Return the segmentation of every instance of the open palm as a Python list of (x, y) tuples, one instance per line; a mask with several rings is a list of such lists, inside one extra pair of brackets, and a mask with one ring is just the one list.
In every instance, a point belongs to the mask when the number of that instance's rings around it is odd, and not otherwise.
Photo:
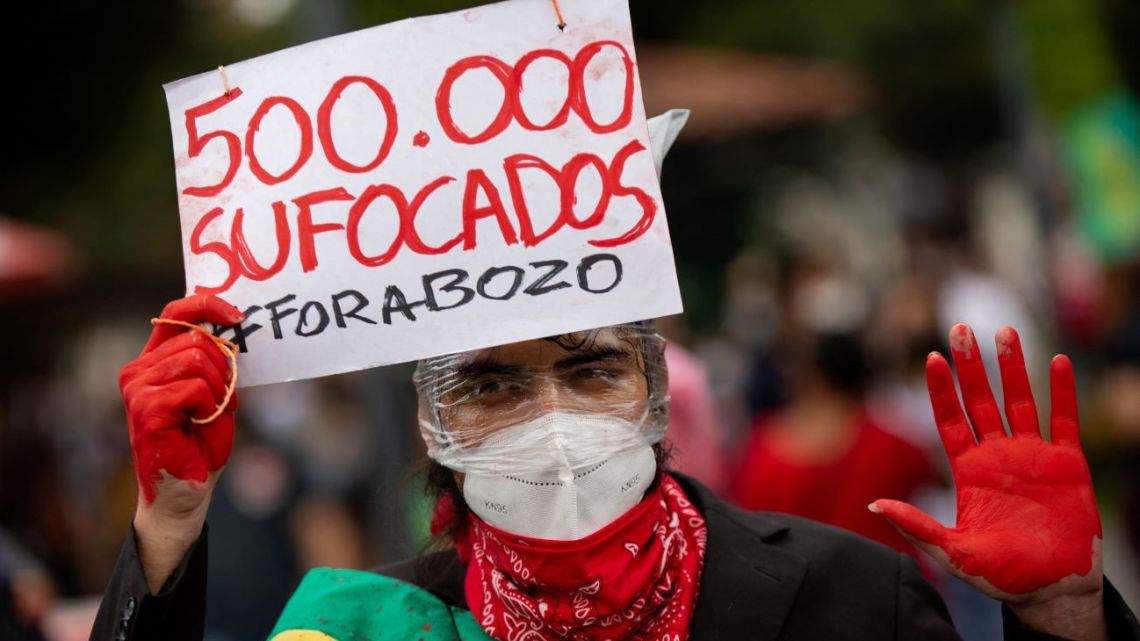
[(948, 362), (939, 354), (931, 354), (925, 367), (936, 423), (950, 462), (957, 493), (958, 525), (948, 529), (909, 504), (888, 500), (877, 500), (870, 508), (884, 515), (906, 536), (938, 560), (949, 571), (989, 595), (1007, 602), (1031, 601), (1066, 594), (1086, 594), (1100, 589), (1102, 578), (1100, 547), (1102, 532), (1088, 467), (1080, 445), (1075, 386), (1071, 362), (1064, 356), (1055, 356), (1051, 368), (1051, 442), (1043, 439), (1018, 337), (1012, 327), (1001, 328), (996, 337), (1009, 434), (1006, 430), (990, 387), (973, 332), (961, 323), (951, 330), (952, 355), (958, 372), (965, 408), (963, 412)]

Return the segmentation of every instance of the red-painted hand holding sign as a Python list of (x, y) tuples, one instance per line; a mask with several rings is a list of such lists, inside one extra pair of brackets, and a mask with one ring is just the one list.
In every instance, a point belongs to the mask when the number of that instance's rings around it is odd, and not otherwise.
[(899, 530), (951, 572), (990, 596), (1007, 602), (1028, 624), (1040, 619), (1040, 607), (1049, 604), (1052, 618), (1059, 602), (1088, 597), (1099, 606), (1102, 583), (1101, 526), (1088, 467), (1080, 445), (1075, 384), (1071, 362), (1064, 356), (1055, 356), (1051, 368), (1051, 442), (1043, 439), (1017, 333), (1010, 327), (1001, 328), (996, 337), (1009, 432), (1008, 436), (988, 382), (975, 337), (968, 326), (960, 324), (951, 329), (950, 340), (966, 410), (962, 409), (948, 362), (938, 353), (930, 354), (925, 368), (936, 424), (950, 462), (957, 493), (958, 525), (949, 529), (912, 506), (893, 500), (877, 500), (869, 508), (889, 519)]
[(242, 321), (243, 313), (220, 299), (209, 295), (195, 295), (171, 302), (156, 321), (151, 337), (139, 357), (121, 369), (120, 386), (126, 405), (129, 431), (139, 489), (139, 498), (133, 523), (142, 566), (151, 592), (156, 594), (202, 531), (212, 489), (232, 450), (236, 396), (232, 394), (233, 374), (226, 355), (206, 332), (188, 328), (203, 322), (226, 326)]
[[(140, 493), (148, 506), (157, 500), (160, 486), (169, 481), (182, 485), (205, 484), (210, 473), (220, 470), (228, 458), (232, 444), (235, 397), (231, 397), (226, 408), (206, 424), (195, 424), (192, 419), (205, 419), (212, 415), (219, 404), (225, 401), (230, 369), (224, 354), (204, 332), (190, 331), (176, 324), (158, 323), (139, 357), (124, 367), (120, 376), (120, 386), (126, 405), (130, 435)], [(243, 315), (235, 308), (214, 296), (196, 295), (171, 302), (163, 311), (161, 319), (193, 324), (207, 322), (225, 326), (239, 322)]]

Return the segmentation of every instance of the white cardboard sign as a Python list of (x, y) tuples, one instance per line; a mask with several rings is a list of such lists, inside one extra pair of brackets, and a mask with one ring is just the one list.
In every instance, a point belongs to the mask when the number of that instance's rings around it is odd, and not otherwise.
[(302, 45), (165, 85), (171, 120), (188, 292), (212, 292), (247, 312), (243, 325), (221, 332), (239, 343), (242, 386), (319, 376), (675, 313), (681, 306), (666, 220), (651, 154), (626, 0), (577, 0), (560, 3), (567, 27), (561, 31), (549, 0), (513, 0), (460, 12), (407, 20)]

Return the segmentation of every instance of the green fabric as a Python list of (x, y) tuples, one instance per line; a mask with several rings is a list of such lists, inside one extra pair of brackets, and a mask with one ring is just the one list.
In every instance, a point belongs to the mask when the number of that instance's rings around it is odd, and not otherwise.
[(487, 641), (491, 639), (474, 620), (469, 610), (449, 606), (429, 592), (411, 584), (370, 572), (317, 567), (306, 575), (286, 606), (270, 636), (271, 641), (378, 641), (386, 639), (396, 641)]

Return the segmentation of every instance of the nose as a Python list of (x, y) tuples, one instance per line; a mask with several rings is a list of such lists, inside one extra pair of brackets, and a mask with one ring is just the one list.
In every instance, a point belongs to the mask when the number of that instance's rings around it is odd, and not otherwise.
[(545, 413), (553, 412), (559, 410), (563, 404), (563, 396), (562, 391), (557, 381), (550, 377), (544, 377), (537, 382), (537, 389), (534, 397), (534, 401), (537, 405), (538, 409)]

